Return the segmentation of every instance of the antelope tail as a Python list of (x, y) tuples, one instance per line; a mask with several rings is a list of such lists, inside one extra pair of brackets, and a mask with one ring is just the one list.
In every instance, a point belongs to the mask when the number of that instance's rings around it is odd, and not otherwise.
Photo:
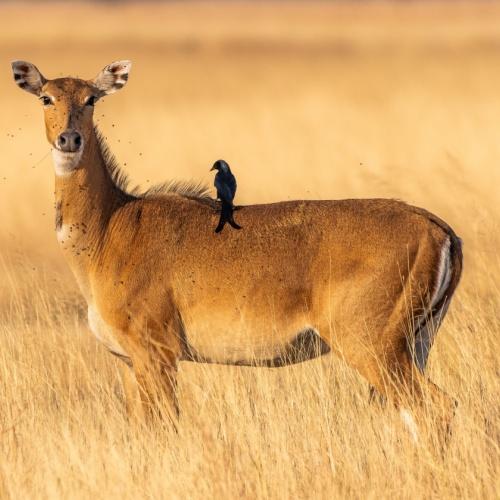
[(234, 220), (233, 215), (234, 208), (232, 203), (222, 200), (221, 212), (219, 221), (217, 226), (215, 230), (216, 233), (220, 233), (223, 229), (226, 223), (228, 223), (235, 229), (242, 229), (242, 227), (237, 224)]

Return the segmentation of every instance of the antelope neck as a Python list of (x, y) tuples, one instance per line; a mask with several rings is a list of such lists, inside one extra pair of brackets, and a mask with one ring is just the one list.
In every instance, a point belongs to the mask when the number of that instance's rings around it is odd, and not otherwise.
[(59, 242), (63, 249), (72, 253), (77, 257), (85, 258), (97, 250), (98, 243), (101, 241), (109, 220), (112, 214), (120, 204), (121, 199), (106, 164), (103, 153), (94, 129), (89, 139), (84, 146), (84, 150), (77, 166), (72, 172), (65, 175), (56, 175), (55, 186), (56, 228)]

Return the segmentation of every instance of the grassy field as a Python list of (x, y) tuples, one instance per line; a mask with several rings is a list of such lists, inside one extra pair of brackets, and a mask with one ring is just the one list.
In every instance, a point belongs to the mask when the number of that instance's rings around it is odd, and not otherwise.
[[(0, 214), (0, 497), (5, 498), (482, 498), (499, 498), (500, 204), (500, 4), (422, 3), (404, 4), (193, 4), (108, 6), (51, 4), (0, 4)], [(53, 226), (53, 167), (45, 137), (40, 103), (13, 85), (9, 62), (13, 59), (32, 60), (48, 78), (71, 74), (91, 78), (109, 61), (130, 57), (134, 64), (127, 88), (96, 106), (96, 117), (114, 152), (135, 183), (145, 187), (168, 178), (213, 180), (208, 170), (215, 159), (223, 157), (233, 166), (239, 180), (238, 203), (303, 198), (389, 197), (402, 199), (431, 210), (449, 222), (464, 241), (466, 271), (431, 355), (428, 374), (460, 402), (452, 440), (444, 460), (433, 452), (432, 436), (426, 436), (414, 447), (394, 410), (369, 403), (367, 383), (340, 361), (331, 357), (277, 370), (182, 364), (180, 375), (181, 422), (178, 436), (161, 426), (153, 430), (126, 418), (117, 362), (87, 331), (85, 305), (58, 249)]]

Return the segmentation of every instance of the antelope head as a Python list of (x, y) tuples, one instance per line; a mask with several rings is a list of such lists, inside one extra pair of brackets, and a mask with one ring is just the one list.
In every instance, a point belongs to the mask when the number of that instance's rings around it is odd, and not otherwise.
[(69, 174), (78, 169), (86, 146), (90, 141), (94, 131), (93, 118), (94, 105), (98, 99), (105, 95), (113, 93), (120, 89), (126, 84), (131, 66), (131, 61), (124, 60), (111, 63), (107, 66), (92, 80), (85, 80), (69, 77), (47, 80), (34, 64), (24, 61), (12, 61), (14, 80), (20, 88), (37, 96), (43, 105), (47, 138), (52, 147), (56, 174), (61, 175)]

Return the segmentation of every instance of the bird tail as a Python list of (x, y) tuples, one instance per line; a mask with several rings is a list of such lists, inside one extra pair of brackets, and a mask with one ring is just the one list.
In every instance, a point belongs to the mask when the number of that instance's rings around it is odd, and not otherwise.
[(222, 200), (221, 212), (218, 224), (215, 230), (216, 234), (222, 231), (226, 223), (228, 223), (235, 229), (242, 229), (242, 227), (237, 224), (234, 220), (233, 216), (234, 206), (226, 201)]

